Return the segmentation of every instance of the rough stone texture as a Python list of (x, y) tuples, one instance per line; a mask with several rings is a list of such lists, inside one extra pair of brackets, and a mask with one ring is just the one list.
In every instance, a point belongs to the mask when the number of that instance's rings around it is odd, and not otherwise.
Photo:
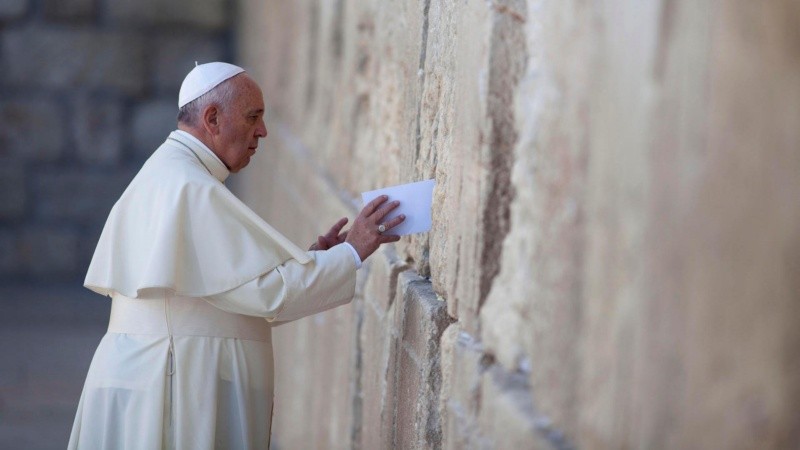
[(18, 158), (39, 161), (52, 161), (59, 158), (64, 148), (65, 126), (63, 116), (63, 110), (57, 102), (48, 100), (10, 100), (0, 102), (0, 119), (7, 125), (0, 129), (0, 141), (3, 145), (0, 149), (0, 155), (11, 155)]
[[(361, 358), (349, 382), (362, 386), (353, 411), (354, 447), (537, 448), (791, 448), (800, 446), (800, 332), (795, 325), (800, 314), (800, 203), (800, 39), (800, 10), (792, 0), (775, 1), (547, 2), (516, 0), (460, 2), (443, 0), (244, 2), (240, 27), (243, 59), (264, 87), (268, 105), (269, 149), (238, 184), (247, 201), (302, 242), (311, 240), (335, 203), (355, 215), (352, 198), (370, 188), (435, 177), (432, 232), (404, 239), (395, 246), (399, 260), (430, 281), (454, 323), (431, 344), (441, 349), (441, 392), (426, 391), (425, 373), (434, 373), (432, 359), (418, 357), (429, 342), (401, 328), (408, 313), (403, 283), (394, 282), (392, 255), (381, 252), (370, 259), (353, 350)], [(442, 439), (425, 441), (419, 432), (429, 420), (439, 421)], [(293, 441), (298, 446), (349, 446), (340, 442)], [(305, 419), (293, 408), (281, 420), (288, 425)], [(310, 220), (309, 210), (321, 209), (324, 219)], [(321, 384), (327, 380), (304, 373), (308, 383)], [(274, 428), (277, 437), (293, 431), (286, 425)], [(420, 314), (422, 325), (432, 321), (431, 311)], [(302, 405), (313, 397), (299, 396), (293, 400)]]
[(91, 99), (83, 96), (75, 102), (73, 114), (73, 131), (75, 138), (76, 148), (79, 158), (87, 163), (94, 163), (106, 165), (118, 163), (121, 159), (123, 146), (123, 134), (124, 128), (122, 123), (123, 109), (121, 102), (114, 100)]
[(3, 32), (2, 47), (4, 57), (15, 63), (6, 65), (4, 79), (12, 85), (17, 86), (33, 83), (44, 88), (106, 89), (127, 94), (140, 94), (145, 86), (145, 63), (146, 51), (142, 37), (133, 33), (98, 30), (86, 28), (47, 28), (36, 25)]
[(106, 2), (107, 15), (115, 24), (128, 25), (145, 25), (149, 26), (158, 25), (163, 26), (176, 25), (196, 27), (208, 29), (222, 29), (227, 26), (229, 21), (230, 0), (175, 0), (171, 1), (157, 0), (114, 0)]
[(412, 272), (405, 272), (399, 275), (396, 301), (398, 310), (395, 316), (395, 325), (392, 336), (395, 340), (397, 363), (394, 379), (395, 384), (393, 438), (391, 442), (393, 448), (441, 448), (442, 428), (438, 407), (439, 397), (441, 387), (441, 371), (439, 342), (442, 334), (450, 323), (450, 319), (446, 312), (446, 305), (436, 297), (429, 282), (421, 278)]
[(28, 0), (5, 0), (0, 3), (0, 21), (9, 21), (23, 16), (28, 9), (30, 1)]

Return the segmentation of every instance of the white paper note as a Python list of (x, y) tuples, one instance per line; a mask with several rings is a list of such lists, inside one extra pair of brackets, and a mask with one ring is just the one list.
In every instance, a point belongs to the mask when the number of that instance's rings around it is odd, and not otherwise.
[(385, 217), (381, 222), (387, 222), (400, 214), (405, 214), (406, 218), (401, 224), (385, 232), (387, 234), (404, 236), (410, 234), (426, 232), (431, 229), (431, 212), (433, 189), (435, 185), (435, 180), (431, 179), (423, 181), (379, 189), (362, 193), (362, 200), (364, 205), (381, 195), (388, 195), (390, 201), (396, 200), (400, 201), (400, 205)]

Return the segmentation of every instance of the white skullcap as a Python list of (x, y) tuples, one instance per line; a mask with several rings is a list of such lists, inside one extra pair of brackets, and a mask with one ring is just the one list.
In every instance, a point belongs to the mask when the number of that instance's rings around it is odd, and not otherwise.
[(230, 64), (222, 62), (213, 62), (195, 66), (185, 78), (180, 88), (178, 104), (179, 108), (205, 94), (224, 81), (240, 73), (245, 72), (243, 68)]

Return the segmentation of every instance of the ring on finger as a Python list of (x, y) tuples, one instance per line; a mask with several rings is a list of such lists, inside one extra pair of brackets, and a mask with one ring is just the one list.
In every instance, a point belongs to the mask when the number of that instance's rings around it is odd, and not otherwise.
[(380, 234), (384, 233), (385, 232), (387, 228), (386, 228), (385, 224), (380, 224), (377, 229)]

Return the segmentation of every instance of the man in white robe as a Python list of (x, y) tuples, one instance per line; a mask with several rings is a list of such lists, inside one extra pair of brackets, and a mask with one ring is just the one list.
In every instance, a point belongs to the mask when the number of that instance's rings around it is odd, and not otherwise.
[(266, 449), (269, 445), (273, 389), (273, 363), (271, 328), (277, 322), (294, 320), (350, 302), (354, 294), (356, 269), (382, 244), (400, 239), (383, 233), (403, 221), (402, 216), (384, 223), (383, 218), (398, 204), (382, 197), (364, 207), (348, 232), (340, 232), (348, 219), (340, 220), (306, 252), (292, 244), (235, 197), (223, 184), (228, 175), (246, 167), (261, 138), (266, 137), (263, 96), (257, 84), (240, 68), (223, 62), (198, 65), (186, 78), (180, 91), (178, 127), (148, 160), (114, 206), (104, 228), (84, 283), (86, 287), (113, 299), (108, 333), (102, 338), (88, 372), (69, 442), (69, 449)]

